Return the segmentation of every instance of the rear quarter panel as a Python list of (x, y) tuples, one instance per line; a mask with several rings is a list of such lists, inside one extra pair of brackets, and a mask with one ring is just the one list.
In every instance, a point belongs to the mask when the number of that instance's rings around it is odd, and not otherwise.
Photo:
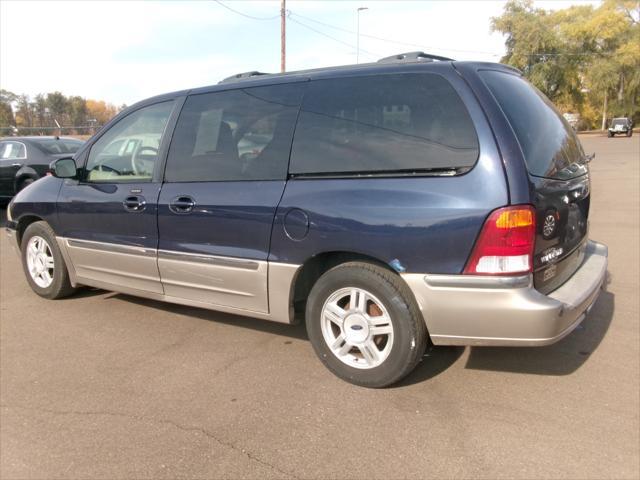
[[(476, 127), (480, 149), (479, 158), (474, 168), (466, 174), (452, 177), (351, 178), (335, 179), (293, 179), (288, 181), (274, 221), (270, 255), (270, 261), (299, 264), (318, 254), (335, 251), (359, 253), (373, 257), (401, 271), (412, 273), (431, 273), (454, 274), (462, 271), (483, 223), (489, 212), (510, 202), (501, 158), (485, 116), (473, 94), (462, 78), (452, 69), (445, 75), (463, 100)], [(308, 232), (304, 238), (291, 238), (285, 229), (285, 216), (294, 209), (301, 209), (308, 217)]]
[[(457, 273), (461, 272), (484, 220), (490, 211), (507, 201), (504, 184), (492, 186), (479, 180), (483, 175), (477, 166), (471, 173), (460, 177), (436, 178), (305, 180), (296, 180), (288, 182), (283, 199), (278, 209), (275, 219), (270, 260), (285, 263), (301, 264), (312, 256), (325, 252), (344, 251), (368, 255), (408, 273)], [(295, 208), (303, 210), (309, 218), (309, 232), (303, 240), (294, 240), (287, 235), (284, 226), (286, 213)]]

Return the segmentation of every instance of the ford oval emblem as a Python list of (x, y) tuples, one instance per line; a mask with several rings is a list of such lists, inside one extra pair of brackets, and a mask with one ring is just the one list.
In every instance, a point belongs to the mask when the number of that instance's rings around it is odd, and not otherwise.
[(355, 324), (357, 325), (353, 325), (352, 324), (351, 329), (358, 331), (363, 329), (364, 328), (360, 325)]
[(557, 220), (558, 215), (557, 212), (549, 212), (544, 219), (543, 228), (542, 227), (543, 238), (548, 240), (552, 238), (556, 232)]

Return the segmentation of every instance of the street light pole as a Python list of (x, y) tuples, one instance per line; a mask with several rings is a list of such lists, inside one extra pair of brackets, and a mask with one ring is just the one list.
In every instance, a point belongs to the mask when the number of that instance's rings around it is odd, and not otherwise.
[(366, 10), (368, 10), (368, 7), (360, 7), (357, 10), (357, 57), (356, 61), (357, 65), (359, 63), (360, 37), (360, 12)]

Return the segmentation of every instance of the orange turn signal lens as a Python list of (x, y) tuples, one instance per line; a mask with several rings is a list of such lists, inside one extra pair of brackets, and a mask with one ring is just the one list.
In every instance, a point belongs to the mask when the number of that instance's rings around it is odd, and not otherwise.
[(497, 228), (506, 229), (531, 226), (534, 222), (532, 209), (514, 209), (512, 210), (506, 210), (502, 212), (496, 220), (495, 224)]

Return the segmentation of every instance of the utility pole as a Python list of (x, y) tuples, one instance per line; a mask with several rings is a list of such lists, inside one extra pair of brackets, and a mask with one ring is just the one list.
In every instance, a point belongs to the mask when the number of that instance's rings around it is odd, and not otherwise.
[(284, 73), (286, 69), (286, 0), (281, 0), (281, 73)]
[(366, 10), (368, 10), (368, 7), (360, 7), (358, 8), (357, 9), (357, 48), (356, 57), (357, 55), (356, 64), (360, 63), (359, 62), (360, 38), (360, 12)]
[(608, 90), (605, 89), (603, 106), (602, 121), (602, 130), (606, 130), (607, 118), (608, 98)]

